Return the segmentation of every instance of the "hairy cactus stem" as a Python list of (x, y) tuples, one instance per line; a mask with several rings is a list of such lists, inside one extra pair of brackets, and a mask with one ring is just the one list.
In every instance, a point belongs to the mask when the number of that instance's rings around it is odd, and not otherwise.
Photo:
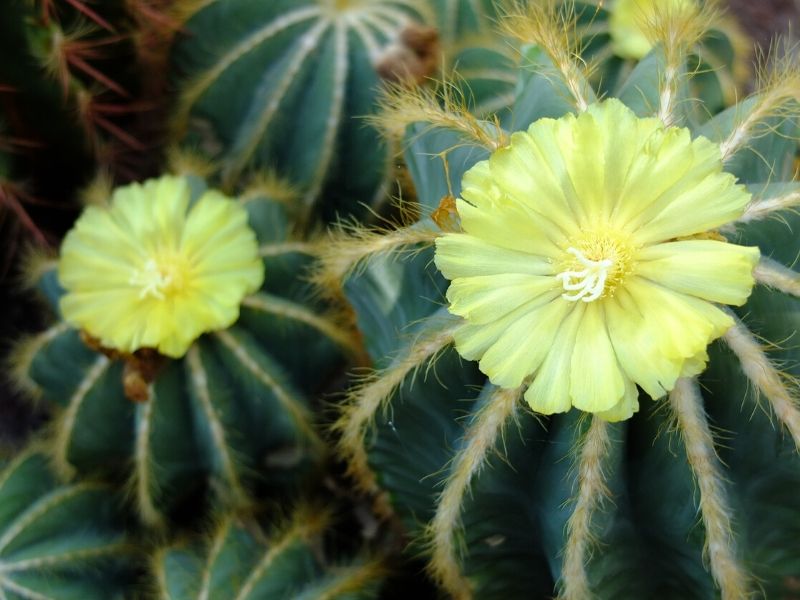
[(316, 600), (335, 600), (347, 594), (363, 592), (366, 585), (382, 576), (385, 570), (383, 563), (379, 559), (366, 563), (336, 570), (335, 575), (314, 590)]
[(260, 292), (244, 299), (241, 305), (261, 312), (272, 314), (282, 318), (290, 319), (306, 325), (316, 330), (326, 336), (350, 354), (356, 356), (361, 353), (362, 349), (355, 336), (355, 332), (341, 327), (333, 320), (317, 314), (300, 305), (271, 294)]
[(457, 538), (462, 504), (473, 479), (485, 464), (488, 456), (496, 444), (510, 418), (514, 416), (520, 398), (525, 388), (514, 389), (496, 389), (475, 416), (464, 435), (464, 444), (453, 459), (450, 471), (443, 490), (438, 499), (436, 513), (429, 527), (429, 534), (432, 553), (428, 569), (455, 600), (469, 600), (472, 596), (471, 587), (466, 577), (461, 573)]
[(430, 128), (439, 128), (458, 132), (467, 143), (494, 151), (508, 144), (509, 136), (496, 121), (487, 121), (477, 118), (468, 108), (464, 93), (453, 81), (446, 79), (437, 82), (437, 88), (414, 86), (398, 83), (387, 83), (381, 93), (379, 100), (380, 111), (376, 115), (368, 117), (367, 121), (383, 132), (384, 136), (391, 140), (398, 140), (404, 137), (407, 126), (413, 123), (427, 123)]
[(767, 218), (780, 211), (796, 209), (800, 204), (800, 191), (795, 191), (776, 197), (752, 201), (747, 207), (743, 215), (738, 219), (737, 223), (749, 223)]
[(711, 573), (720, 590), (722, 600), (740, 600), (748, 597), (749, 589), (748, 577), (736, 555), (731, 520), (731, 511), (726, 498), (724, 483), (720, 471), (712, 435), (703, 406), (698, 384), (692, 379), (680, 378), (669, 397), (670, 404), (677, 429), (683, 439), (689, 464), (696, 479), (700, 495), (699, 505), (706, 534), (705, 553), (710, 566)]
[(506, 34), (523, 42), (538, 44), (550, 58), (572, 98), (572, 102), (578, 112), (584, 112), (592, 101), (593, 92), (588, 82), (591, 69), (580, 59), (579, 38), (576, 34), (576, 18), (574, 2), (561, 3), (556, 0), (546, 0), (542, 2), (531, 0), (516, 0), (501, 21), (501, 28)]
[(665, 62), (663, 70), (660, 74), (661, 80), (661, 90), (659, 98), (658, 118), (667, 126), (676, 125), (675, 105), (678, 99), (679, 81), (688, 50), (694, 46), (707, 31), (712, 16), (707, 7), (698, 12), (679, 9), (657, 10), (654, 21), (645, 25), (654, 41), (660, 43), (664, 53)]
[(800, 410), (797, 395), (790, 390), (790, 384), (795, 391), (798, 386), (797, 382), (787, 374), (780, 371), (774, 366), (754, 336), (740, 320), (736, 319), (735, 324), (724, 336), (724, 340), (737, 357), (745, 375), (753, 384), (760, 394), (765, 396), (778, 419), (790, 433), (798, 450), (800, 450)]
[(349, 233), (340, 232), (332, 235), (321, 257), (320, 264), (312, 275), (312, 279), (319, 288), (335, 297), (339, 295), (340, 288), (348, 275), (367, 259), (385, 254), (398, 254), (407, 250), (409, 246), (431, 245), (442, 233), (431, 227), (410, 226), (386, 232), (376, 230), (356, 229)]
[(139, 405), (140, 414), (136, 424), (133, 463), (134, 467), (127, 485), (129, 494), (134, 500), (139, 515), (143, 523), (155, 528), (163, 528), (166, 523), (164, 517), (158, 508), (153, 497), (154, 489), (153, 465), (151, 457), (150, 444), (151, 423), (153, 414), (153, 405), (157, 400), (151, 384), (148, 391), (149, 401)]
[(312, 449), (324, 455), (325, 446), (311, 423), (311, 417), (301, 400), (297, 398), (270, 373), (260, 366), (247, 352), (244, 346), (240, 344), (233, 334), (227, 331), (218, 331), (213, 334), (227, 347), (231, 350), (240, 361), (244, 368), (267, 387), (272, 390), (277, 400), (290, 416), (300, 432), (304, 434)]
[(737, 113), (734, 128), (720, 144), (723, 161), (727, 162), (753, 138), (759, 135), (758, 126), (771, 117), (798, 113), (796, 102), (800, 97), (800, 72), (789, 53), (785, 58), (775, 60), (771, 68), (762, 68), (759, 74), (760, 84), (752, 99), (753, 104), (745, 114)]
[(26, 392), (33, 398), (39, 397), (41, 392), (40, 388), (30, 375), (31, 365), (35, 357), (40, 351), (44, 347), (59, 336), (66, 332), (70, 327), (66, 322), (60, 322), (42, 332), (26, 339), (16, 346), (8, 359), (11, 377), (15, 385), (21, 390)]
[(328, 513), (323, 511), (318, 514), (310, 511), (305, 513), (301, 512), (286, 532), (271, 544), (242, 586), (234, 600), (244, 600), (249, 597), (254, 587), (265, 572), (272, 566), (276, 559), (293, 543), (298, 540), (307, 540), (322, 531), (328, 524), (330, 517)]
[(594, 543), (591, 524), (594, 513), (600, 508), (604, 500), (609, 494), (605, 479), (604, 468), (610, 447), (609, 424), (604, 420), (595, 416), (580, 443), (578, 456), (575, 466), (577, 470), (577, 494), (573, 511), (567, 523), (567, 540), (564, 550), (562, 572), (560, 583), (559, 600), (582, 600), (592, 597), (586, 569), (591, 547)]
[(53, 440), (53, 461), (56, 472), (65, 479), (70, 479), (74, 474), (74, 468), (70, 463), (68, 454), (72, 436), (75, 430), (78, 415), (84, 400), (100, 377), (107, 371), (111, 364), (111, 360), (101, 353), (96, 359), (93, 365), (86, 371), (86, 375), (77, 387), (69, 400), (66, 408), (55, 422), (54, 427), (55, 434)]
[(762, 257), (759, 262), (754, 271), (754, 277), (758, 283), (796, 297), (800, 297), (800, 274), (793, 270), (767, 257)]
[(199, 351), (195, 344), (186, 355), (187, 365), (190, 373), (191, 385), (202, 410), (208, 422), (214, 445), (219, 454), (221, 466), (226, 485), (226, 494), (231, 498), (233, 505), (241, 507), (247, 503), (247, 495), (237, 473), (235, 457), (226, 439), (225, 427), (220, 420), (211, 400), (211, 393), (208, 386), (208, 377), (201, 360)]
[(369, 466), (365, 440), (369, 427), (378, 411), (388, 403), (392, 395), (408, 376), (430, 361), (453, 342), (453, 331), (461, 324), (449, 322), (444, 328), (440, 327), (426, 332), (419, 338), (389, 367), (368, 377), (358, 386), (351, 391), (341, 409), (341, 413), (333, 428), (341, 434), (338, 443), (339, 452), (346, 458), (349, 473), (354, 477), (358, 486), (367, 493), (374, 493), (378, 491), (375, 476)]

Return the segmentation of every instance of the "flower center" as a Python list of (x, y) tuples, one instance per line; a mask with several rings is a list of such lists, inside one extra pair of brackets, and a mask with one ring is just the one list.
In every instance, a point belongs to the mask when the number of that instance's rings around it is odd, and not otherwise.
[(129, 281), (131, 285), (141, 288), (139, 294), (140, 299), (151, 297), (163, 301), (167, 295), (171, 295), (180, 290), (184, 287), (184, 278), (182, 270), (176, 260), (160, 260), (150, 259), (139, 269), (134, 271)]
[(626, 240), (605, 232), (600, 234), (596, 233), (586, 233), (565, 250), (571, 256), (562, 262), (562, 271), (555, 276), (560, 280), (565, 291), (562, 295), (563, 299), (573, 302), (591, 302), (606, 296), (611, 296), (616, 288), (630, 271), (631, 249)]

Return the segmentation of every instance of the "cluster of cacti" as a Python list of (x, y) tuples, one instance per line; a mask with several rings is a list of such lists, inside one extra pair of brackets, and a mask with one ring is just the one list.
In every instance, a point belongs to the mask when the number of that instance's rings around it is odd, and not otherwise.
[[(800, 412), (792, 334), (800, 277), (791, 267), (798, 250), (794, 238), (800, 69), (778, 55), (761, 65), (753, 94), (734, 104), (743, 56), (740, 36), (714, 2), (414, 0), (139, 0), (121, 3), (43, 0), (25, 4), (1, 27), (25, 61), (0, 67), (19, 72), (3, 94), (19, 93), (17, 80), (45, 88), (49, 104), (65, 115), (62, 150), (81, 163), (63, 194), (87, 205), (55, 256), (32, 255), (24, 277), (55, 319), (52, 327), (17, 344), (9, 359), (14, 382), (48, 411), (49, 422), (0, 478), (0, 597), (41, 600), (131, 598), (192, 599), (550, 598), (790, 598), (799, 579)], [(0, 194), (16, 180), (19, 143), (10, 109), (0, 127)], [(128, 111), (167, 116), (166, 137), (137, 146), (148, 125)], [(135, 150), (145, 163), (110, 159), (119, 144)], [(56, 79), (42, 80), (34, 64), (50, 65)], [(100, 68), (108, 55), (115, 77)], [(139, 70), (122, 68), (135, 55)]]
[(224, 517), (202, 538), (164, 548), (154, 555), (153, 566), (158, 597), (189, 599), (199, 598), (249, 600), (268, 598), (291, 600), (311, 600), (321, 598), (346, 598), (352, 600), (370, 600), (376, 598), (378, 589), (385, 574), (380, 558), (365, 559), (361, 557), (347, 559), (341, 548), (332, 557), (323, 537), (333, 516), (318, 508), (304, 507), (295, 511), (285, 525), (279, 526), (268, 537), (254, 521), (240, 520), (230, 516)]

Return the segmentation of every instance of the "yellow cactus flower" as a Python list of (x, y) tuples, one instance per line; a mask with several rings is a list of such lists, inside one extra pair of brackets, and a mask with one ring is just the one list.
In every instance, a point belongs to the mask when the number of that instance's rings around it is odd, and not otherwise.
[(654, 399), (670, 391), (679, 377), (701, 373), (707, 361), (706, 347), (734, 323), (716, 304), (743, 305), (754, 286), (753, 270), (759, 258), (759, 249), (731, 244), (713, 231), (739, 217), (751, 196), (723, 169), (719, 147), (703, 137), (692, 139), (688, 128), (665, 127), (659, 119), (640, 118), (616, 99), (594, 104), (581, 115), (535, 121), (526, 132), (513, 133), (510, 144), (474, 166), (464, 175), (462, 197), (456, 203), (464, 233), (448, 233), (436, 240), (436, 265), (451, 283), (447, 292), (450, 312), (467, 320), (455, 335), (456, 348), (465, 359), (480, 360), (479, 367), (498, 387), (513, 388), (530, 381), (525, 397), (535, 411), (548, 414), (579, 408), (610, 420), (628, 419), (638, 408), (637, 384)]
[(164, 355), (176, 358), (184, 355), (193, 341), (203, 333), (227, 327), (237, 320), (242, 297), (260, 288), (263, 278), (263, 268), (255, 235), (248, 225), (247, 213), (241, 205), (216, 191), (206, 191), (192, 204), (188, 179), (164, 175), (160, 178), (116, 188), (108, 207), (91, 206), (86, 209), (64, 240), (58, 270), (59, 279), (66, 292), (59, 303), (64, 319), (97, 338), (103, 346), (130, 353), (140, 348), (154, 348)]
[(647, 33), (648, 24), (653, 22), (658, 12), (679, 11), (681, 15), (685, 12), (691, 14), (700, 10), (696, 0), (616, 0), (611, 7), (611, 13), (609, 19), (609, 30), (613, 50), (616, 55), (625, 58), (639, 60), (649, 53), (653, 46)]

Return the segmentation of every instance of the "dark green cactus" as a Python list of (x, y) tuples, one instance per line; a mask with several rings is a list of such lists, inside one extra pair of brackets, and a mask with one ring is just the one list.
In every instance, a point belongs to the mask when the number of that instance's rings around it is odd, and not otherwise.
[[(187, 34), (175, 50), (176, 69), (184, 81), (174, 120), (177, 137), (213, 160), (224, 184), (228, 188), (257, 169), (272, 169), (301, 189), (302, 195), (295, 212), (305, 218), (319, 201), (325, 218), (363, 212), (363, 204), (375, 205), (385, 196), (391, 154), (382, 146), (378, 133), (361, 119), (374, 111), (380, 71), (389, 77), (402, 77), (405, 69), (419, 79), (433, 72), (420, 63), (415, 52), (425, 53), (425, 48), (409, 48), (401, 38), (405, 29), (418, 27), (424, 18), (424, 4), (406, 0), (295, 0), (253, 4), (245, 0), (207, 3), (184, 23)], [(425, 60), (437, 61), (433, 52)]]
[[(577, 15), (576, 32), (580, 38), (581, 50), (585, 59), (598, 65), (592, 79), (605, 92), (616, 94), (630, 72), (644, 55), (644, 51), (627, 41), (634, 36), (645, 37), (640, 31), (647, 28), (645, 24), (653, 18), (650, 13), (654, 10), (665, 12), (684, 10), (692, 6), (705, 8), (707, 25), (691, 46), (685, 68), (693, 72), (691, 87), (691, 95), (703, 97), (706, 108), (713, 113), (733, 103), (742, 92), (750, 74), (748, 63), (751, 52), (750, 43), (734, 18), (726, 13), (726, 6), (714, 0), (704, 0), (694, 3), (672, 0), (660, 3), (649, 0), (625, 0), (621, 2), (574, 2), (574, 11)], [(615, 25), (614, 13), (617, 9), (626, 12), (626, 21), (633, 21), (639, 13), (642, 27), (634, 26), (639, 32), (633, 35), (625, 25)], [(561, 2), (569, 11), (573, 3)]]
[(266, 536), (256, 523), (227, 517), (222, 519), (206, 538), (168, 547), (156, 553), (152, 565), (156, 599), (189, 600), (205, 598), (211, 600), (254, 600), (263, 598), (293, 600), (329, 599), (346, 600), (370, 600), (376, 598), (385, 571), (379, 560), (350, 559), (345, 562), (340, 555), (328, 557), (322, 538), (331, 518), (328, 512), (307, 508), (296, 511), (287, 524)]
[(133, 568), (134, 548), (123, 527), (125, 520), (118, 498), (105, 486), (90, 482), (61, 485), (50, 469), (47, 455), (35, 450), (27, 450), (12, 461), (0, 474), (0, 596), (12, 600), (121, 600), (132, 596), (128, 593), (136, 588), (136, 574)]
[[(130, 372), (130, 364), (87, 346), (80, 333), (62, 322), (22, 344), (15, 355), (17, 380), (58, 408), (51, 441), (54, 460), (62, 475), (98, 473), (125, 477), (142, 517), (149, 523), (161, 523), (164, 513), (209, 484), (215, 496), (234, 506), (248, 504), (253, 485), (282, 487), (317, 465), (325, 451), (314, 428), (308, 397), (323, 390), (342, 362), (342, 355), (353, 349), (353, 340), (320, 312), (324, 307), (310, 299), (308, 285), (301, 279), (311, 245), (289, 241), (289, 227), (282, 204), (272, 199), (280, 191), (264, 182), (241, 197), (256, 231), (267, 274), (262, 290), (244, 299), (240, 319), (234, 327), (201, 337), (182, 359), (166, 363), (153, 380)], [(52, 264), (42, 266), (38, 286), (56, 311), (61, 291)], [(205, 189), (205, 183), (194, 177), (191, 189), (197, 198)]]
[[(743, 217), (724, 234), (740, 244), (759, 245), (763, 257), (754, 274), (759, 285), (727, 334), (711, 346), (709, 369), (701, 376), (702, 396), (681, 390), (657, 404), (643, 396), (641, 413), (624, 422), (605, 426), (573, 412), (546, 418), (522, 409), (514, 392), (493, 387), (473, 364), (460, 358), (450, 346), (458, 320), (445, 309), (447, 282), (435, 268), (430, 245), (442, 232), (458, 230), (458, 216), (446, 198), (459, 195), (463, 172), (507, 142), (509, 134), (451, 104), (430, 112), (427, 122), (409, 124), (405, 155), (424, 217), (418, 222), (399, 230), (364, 232), (338, 238), (318, 280), (329, 286), (339, 277), (378, 370), (354, 390), (338, 424), (343, 454), (360, 486), (374, 494), (381, 510), (399, 515), (413, 539), (431, 556), (431, 571), (456, 598), (545, 598), (558, 589), (563, 598), (716, 598), (739, 598), (745, 588), (769, 598), (789, 595), (797, 570), (799, 509), (792, 498), (800, 483), (800, 410), (797, 398), (797, 352), (784, 341), (796, 328), (800, 275), (788, 269), (798, 252), (792, 208), (798, 205), (797, 185), (792, 179), (796, 151), (798, 71), (789, 61), (773, 64), (753, 97), (697, 125), (684, 97), (697, 104), (689, 76), (667, 79), (663, 53), (656, 49), (621, 83), (619, 97), (639, 115), (661, 114), (720, 144), (726, 168), (755, 194)], [(510, 130), (518, 130), (543, 117), (556, 118), (596, 99), (581, 63), (569, 60), (566, 47), (541, 35), (539, 48), (529, 48), (522, 63)], [(536, 13), (539, 23), (513, 22), (534, 32), (561, 25), (556, 14)], [(419, 101), (400, 94), (389, 102), (389, 118), (402, 120), (405, 108)], [(779, 344), (767, 356), (755, 336)], [(409, 110), (407, 123), (420, 114)]]

